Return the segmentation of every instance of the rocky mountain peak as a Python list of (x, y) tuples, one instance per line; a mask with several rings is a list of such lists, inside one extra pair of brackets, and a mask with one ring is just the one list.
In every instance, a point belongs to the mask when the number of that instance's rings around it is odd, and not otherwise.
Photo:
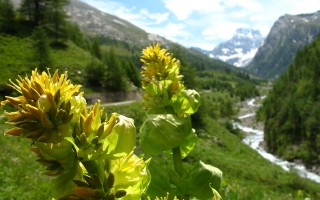
[(268, 35), (263, 45), (259, 49), (252, 61), (248, 66), (248, 70), (261, 77), (266, 78), (272, 79), (278, 77), (282, 72), (286, 70), (288, 66), (292, 61), (297, 51), (313, 41), (317, 36), (320, 32), (320, 10), (314, 13), (294, 15), (289, 15), (287, 14), (282, 16), (275, 22)]
[(201, 51), (211, 57), (211, 58), (215, 58), (221, 60), (238, 67), (242, 67), (246, 65), (254, 56), (257, 51), (259, 46), (261, 45), (264, 38), (262, 36), (258, 30), (251, 29), (245, 28), (238, 28), (235, 33), (231, 39), (225, 42), (221, 43), (211, 51)]

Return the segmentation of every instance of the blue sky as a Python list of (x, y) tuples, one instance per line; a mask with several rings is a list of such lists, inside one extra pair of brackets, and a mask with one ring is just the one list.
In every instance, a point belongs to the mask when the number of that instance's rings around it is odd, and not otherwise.
[(320, 0), (80, 0), (103, 11), (117, 16), (128, 21), (150, 33), (157, 34), (188, 47), (194, 46), (209, 50), (211, 50), (221, 42), (229, 40), (235, 32), (237, 28), (252, 28), (260, 31), (263, 36), (267, 36), (274, 22), (281, 16), (285, 14), (291, 14), (312, 13), (320, 10)]

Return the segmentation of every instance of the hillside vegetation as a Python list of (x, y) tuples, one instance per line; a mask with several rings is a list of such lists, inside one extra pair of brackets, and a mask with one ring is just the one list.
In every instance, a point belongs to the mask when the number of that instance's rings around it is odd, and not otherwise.
[[(1, 70), (0, 77), (0, 82), (3, 84), (7, 83), (9, 78), (11, 79), (16, 77), (18, 74), (23, 75), (26, 73), (28, 73), (37, 66), (37, 62), (34, 59), (34, 50), (32, 46), (32, 40), (29, 38), (23, 38), (15, 36), (9, 35), (0, 35), (0, 66)], [(71, 41), (66, 42), (67, 47), (64, 50), (51, 48), (52, 65), (56, 68), (60, 68), (62, 71), (67, 70), (70, 72), (79, 74), (75, 74), (79, 79), (83, 79), (83, 75), (85, 67), (91, 62), (91, 56), (89, 52), (84, 50), (80, 48)]]
[(271, 152), (281, 156), (288, 160), (301, 160), (309, 166), (319, 166), (320, 162), (320, 131), (319, 127), (320, 115), (320, 81), (319, 77), (320, 71), (320, 36), (312, 44), (299, 51), (296, 56), (294, 62), (292, 62), (288, 69), (278, 80), (274, 82), (273, 87), (259, 112), (264, 121), (265, 127), (265, 139), (268, 150)]

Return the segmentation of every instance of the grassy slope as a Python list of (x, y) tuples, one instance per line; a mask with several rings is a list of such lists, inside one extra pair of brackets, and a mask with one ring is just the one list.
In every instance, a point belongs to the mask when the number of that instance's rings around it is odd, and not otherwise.
[[(12, 36), (6, 36), (0, 35), (0, 71), (1, 69), (0, 78), (0, 84), (6, 84), (9, 78), (16, 78), (17, 75), (22, 74), (28, 73), (35, 67), (32, 61), (33, 53), (32, 46), (32, 42), (30, 38), (23, 38)], [(53, 65), (57, 68), (63, 70), (68, 70), (71, 72), (70, 75), (74, 75), (81, 79), (84, 69), (91, 60), (91, 57), (89, 53), (78, 47), (72, 42), (69, 41), (65, 43), (69, 46), (65, 49), (51, 49), (51, 57), (53, 61)]]
[(22, 139), (10, 136), (6, 136), (1, 133), (8, 129), (8, 126), (4, 125), (4, 119), (1, 119), (0, 124), (0, 144), (1, 148), (0, 159), (0, 193), (1, 199), (6, 200), (11, 200), (15, 199), (24, 200), (28, 200), (32, 199), (37, 200), (42, 200), (51, 199), (50, 191), (51, 183), (50, 178), (44, 176), (42, 168), (39, 164), (34, 161), (38, 158), (30, 151), (30, 145), (28, 140)]

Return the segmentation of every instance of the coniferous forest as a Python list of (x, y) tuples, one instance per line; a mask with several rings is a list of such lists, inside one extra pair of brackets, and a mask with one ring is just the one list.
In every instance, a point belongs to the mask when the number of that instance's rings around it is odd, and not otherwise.
[(262, 107), (259, 111), (263, 118), (265, 126), (265, 140), (268, 150), (289, 160), (300, 160), (308, 164), (319, 165), (320, 161), (320, 131), (319, 127), (320, 115), (320, 106), (319, 102), (320, 98), (320, 36), (312, 44), (307, 46), (296, 54), (294, 61), (290, 65), (287, 71), (278, 78), (273, 84), (273, 89), (269, 94)]

